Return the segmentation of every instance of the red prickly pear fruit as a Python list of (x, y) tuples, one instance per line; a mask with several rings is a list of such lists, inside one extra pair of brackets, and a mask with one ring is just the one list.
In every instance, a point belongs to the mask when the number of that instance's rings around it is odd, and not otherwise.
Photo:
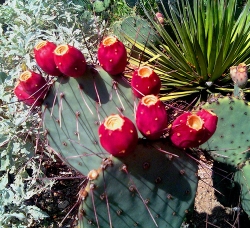
[(27, 92), (22, 85), (21, 83), (20, 85), (20, 81), (18, 81), (14, 89), (14, 93), (18, 99), (20, 101), (21, 101), (27, 105), (32, 106), (32, 105), (36, 106), (40, 106), (42, 104), (42, 100), (38, 99), (36, 99)]
[(147, 138), (152, 140), (159, 139), (163, 134), (167, 127), (167, 120), (168, 120), (166, 111), (165, 106), (159, 99), (157, 96), (152, 95), (148, 95), (143, 97), (138, 105), (136, 113), (136, 122), (138, 130)]
[(67, 76), (72, 77), (79, 77), (83, 75), (85, 73), (87, 66), (85, 58), (82, 52), (78, 49), (72, 46), (68, 45), (58, 45), (54, 51), (54, 60), (56, 65), (61, 72)]
[(100, 126), (98, 131), (101, 145), (105, 150), (114, 156), (125, 156), (130, 153), (134, 150), (137, 144), (138, 138), (138, 136), (136, 128), (133, 122), (129, 119), (127, 117), (116, 114), (113, 114), (106, 118), (105, 120)]
[(19, 76), (20, 85), (21, 84), (25, 91), (30, 95), (36, 99), (43, 99), (47, 92), (46, 80), (45, 79), (42, 75), (29, 70), (25, 71)]
[(117, 75), (121, 73), (125, 70), (127, 63), (127, 52), (125, 47), (123, 43), (120, 41), (114, 36), (109, 36), (105, 38), (104, 38), (101, 43), (98, 49), (98, 59), (100, 64), (105, 71), (111, 75)]
[(136, 97), (141, 98), (144, 96), (152, 94), (154, 95), (158, 95), (160, 91), (161, 86), (161, 82), (159, 77), (150, 67), (146, 66), (142, 66), (134, 71), (131, 81), (131, 85), (133, 92)]
[(203, 143), (209, 139), (214, 133), (215, 132), (217, 127), (218, 117), (215, 113), (211, 112), (208, 110), (202, 109), (195, 114), (200, 117), (201, 117), (204, 123), (203, 127), (205, 132), (204, 131)]
[(53, 42), (45, 41), (41, 41), (34, 47), (34, 51), (35, 59), (40, 68), (46, 73), (53, 76), (59, 76), (62, 74), (58, 68), (57, 67), (54, 61), (54, 53), (53, 53), (57, 46)]
[(181, 148), (197, 147), (203, 143), (204, 142), (203, 138), (203, 134), (204, 132), (203, 127), (204, 123), (200, 116), (193, 114), (190, 112), (186, 112), (181, 115), (174, 120), (171, 127), (170, 132), (170, 138), (173, 144), (178, 147)]

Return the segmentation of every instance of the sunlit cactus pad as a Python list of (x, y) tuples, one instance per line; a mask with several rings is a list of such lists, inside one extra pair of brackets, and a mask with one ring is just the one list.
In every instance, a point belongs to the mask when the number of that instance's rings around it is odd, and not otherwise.
[(63, 77), (59, 77), (50, 90), (43, 107), (44, 115), (43, 119), (45, 132), (47, 136), (49, 146), (59, 153), (63, 160), (84, 174), (88, 173), (93, 168), (98, 167), (102, 160), (110, 155), (99, 145), (98, 129), (99, 125), (108, 116), (112, 114), (117, 114), (121, 113), (134, 121), (134, 113), (133, 96), (131, 90), (130, 85), (120, 77), (116, 77), (115, 81), (100, 67), (93, 68), (89, 67), (84, 75), (78, 78)]
[(233, 167), (236, 167), (243, 162), (246, 161), (249, 156), (250, 144), (250, 137), (249, 139), (250, 131), (249, 123), (250, 119), (250, 107), (244, 101), (233, 97), (228, 96), (226, 97), (214, 97), (209, 100), (206, 104), (201, 107), (212, 111), (217, 114), (218, 118), (218, 123), (216, 131), (214, 135), (205, 143), (200, 148), (207, 150), (214, 160), (227, 164)]
[[(176, 228), (180, 227), (184, 218), (193, 204), (198, 180), (197, 175), (197, 165), (184, 151), (171, 146), (165, 141), (148, 144), (145, 140), (141, 140), (138, 145), (136, 151), (128, 157), (119, 160), (114, 157), (110, 159), (112, 165), (108, 165), (103, 169), (96, 168), (100, 175), (95, 179), (89, 182), (86, 188), (88, 195), (83, 201), (79, 211), (78, 227), (100, 227), (104, 228), (109, 227), (129, 228), (134, 227), (169, 227)], [(173, 155), (168, 155), (162, 151), (173, 153)]]
[(149, 23), (148, 21), (138, 16), (130, 16), (128, 17), (123, 19), (123, 21), (119, 23), (120, 22), (116, 23), (116, 33), (128, 36), (138, 42), (147, 46), (151, 43), (155, 44), (159, 42), (160, 38), (159, 37), (153, 28)]
[(240, 193), (241, 199), (241, 204), (245, 212), (250, 216), (250, 175), (250, 163), (248, 160), (244, 165), (244, 166), (240, 168), (240, 170), (235, 173), (235, 174), (234, 180), (240, 185), (241, 189), (241, 195)]

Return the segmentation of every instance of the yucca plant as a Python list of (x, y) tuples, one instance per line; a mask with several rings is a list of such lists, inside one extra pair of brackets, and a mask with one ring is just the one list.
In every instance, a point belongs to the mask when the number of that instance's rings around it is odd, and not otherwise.
[[(229, 67), (244, 62), (248, 65), (250, 64), (250, 1), (248, 1), (240, 9), (237, 5), (237, 0), (206, 0), (202, 1), (190, 0), (180, 0), (172, 1), (168, 8), (165, 8), (162, 0), (160, 0), (164, 22), (158, 21), (153, 10), (148, 10), (141, 4), (144, 9), (145, 14), (153, 27), (159, 35), (159, 44), (151, 43), (149, 39), (146, 46), (130, 38), (127, 34), (122, 33), (140, 53), (142, 58), (130, 58), (130, 63), (133, 67), (144, 65), (150, 65), (160, 75), (163, 87), (162, 90), (162, 100), (168, 100), (186, 96), (195, 93), (201, 94), (201, 91), (213, 92), (224, 91), (231, 91), (230, 86)], [(248, 88), (244, 92), (250, 92)]]

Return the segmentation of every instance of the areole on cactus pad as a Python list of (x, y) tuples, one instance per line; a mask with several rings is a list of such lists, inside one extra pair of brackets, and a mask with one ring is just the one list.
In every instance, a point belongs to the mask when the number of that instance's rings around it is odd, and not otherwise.
[(124, 45), (117, 37), (113, 36), (109, 36), (105, 38), (104, 38), (101, 43), (98, 49), (98, 59), (103, 69), (111, 75), (116, 75), (121, 73), (124, 71), (127, 64), (127, 53), (126, 49)]
[(137, 127), (139, 130), (146, 138), (154, 140), (155, 139), (159, 139), (163, 134), (167, 127), (167, 113), (165, 107), (165, 105), (160, 101), (158, 97), (153, 95), (147, 95), (142, 98), (138, 105), (136, 113), (136, 123)]
[(116, 114), (115, 115), (113, 114), (106, 118), (105, 120), (100, 126), (98, 131), (99, 133), (100, 142), (104, 149), (114, 156), (123, 156), (127, 155), (134, 150), (137, 144), (138, 138), (137, 130), (133, 122), (129, 119), (127, 117)]
[(87, 64), (86, 63), (85, 58), (82, 52), (78, 49), (70, 45), (64, 44), (58, 46), (57, 47), (54, 51), (54, 60), (56, 65), (61, 72), (67, 76), (72, 77), (79, 77), (83, 75), (85, 73)]
[(62, 74), (56, 65), (54, 61), (54, 53), (53, 53), (57, 46), (57, 45), (52, 42), (46, 41), (41, 41), (34, 47), (34, 51), (35, 59), (40, 68), (46, 73), (53, 76), (59, 76)]
[(148, 66), (142, 66), (134, 71), (132, 77), (131, 81), (131, 85), (133, 92), (136, 97), (141, 98), (144, 96), (152, 94), (154, 95), (158, 95), (160, 91), (161, 86), (161, 82), (159, 76), (155, 73), (153, 69), (152, 69)]

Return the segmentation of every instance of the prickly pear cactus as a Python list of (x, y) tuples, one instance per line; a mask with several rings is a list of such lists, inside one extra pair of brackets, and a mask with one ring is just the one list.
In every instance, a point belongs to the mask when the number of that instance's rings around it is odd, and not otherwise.
[(115, 28), (116, 30), (116, 35), (120, 36), (120, 34), (123, 36), (128, 36), (137, 42), (147, 46), (151, 43), (156, 44), (158, 43), (160, 39), (159, 37), (154, 30), (147, 20), (144, 19), (139, 16), (130, 16), (126, 18), (121, 22), (116, 24)]
[(86, 72), (81, 78), (58, 77), (44, 102), (43, 111), (44, 130), (47, 136), (48, 144), (65, 162), (88, 177), (88, 183), (81, 196), (83, 201), (78, 215), (78, 227), (89, 227), (93, 225), (100, 227), (132, 227), (136, 225), (140, 227), (161, 227), (165, 226), (178, 228), (189, 209), (193, 204), (198, 180), (196, 174), (198, 165), (184, 151), (170, 146), (166, 139), (160, 142), (152, 142), (140, 139), (135, 151), (127, 157), (119, 158), (113, 157), (104, 150), (99, 143), (98, 130), (99, 126), (108, 115), (115, 114), (121, 114), (129, 118), (134, 122), (136, 102), (129, 84), (123, 77), (111, 77), (100, 67), (89, 67)]
[[(138, 227), (168, 227), (179, 228), (185, 216), (188, 212), (193, 203), (196, 191), (197, 183), (197, 175), (196, 177), (197, 168), (195, 162), (186, 155), (185, 151), (177, 149), (170, 145), (165, 141), (146, 144), (143, 139), (138, 145), (134, 153), (127, 157), (121, 159), (111, 158), (110, 163), (105, 168), (99, 169), (99, 176), (95, 179), (91, 180), (85, 190), (89, 195), (83, 200), (79, 214), (79, 222), (78, 227), (119, 227), (123, 228)], [(172, 153), (172, 155), (162, 153), (160, 150)]]
[(218, 116), (218, 123), (216, 131), (212, 137), (205, 143), (200, 147), (206, 150), (213, 158), (215, 160), (222, 163), (228, 164), (233, 170), (243, 162), (246, 161), (249, 156), (250, 141), (249, 137), (250, 133), (249, 123), (250, 115), (250, 108), (248, 104), (243, 100), (229, 96), (225, 97), (212, 97), (205, 105), (201, 106), (206, 109), (211, 110)]
[(234, 180), (240, 185), (241, 189), (241, 204), (245, 212), (250, 216), (250, 178), (249, 176), (250, 172), (250, 163), (248, 160), (244, 165), (244, 166), (239, 169), (235, 174)]
[(100, 67), (88, 69), (84, 76), (76, 79), (68, 77), (59, 78), (50, 91), (44, 103), (44, 126), (47, 136), (49, 145), (60, 154), (60, 156), (76, 169), (84, 174), (97, 167), (108, 155), (99, 143), (98, 128), (101, 122), (108, 116), (112, 114), (121, 113), (134, 121), (134, 115), (133, 98), (129, 84), (120, 77), (114, 80)]
[[(240, 195), (242, 208), (250, 217), (250, 180), (249, 176), (250, 168), (249, 159), (250, 137), (249, 139), (250, 131), (249, 125), (250, 113), (250, 107), (244, 99), (240, 99), (238, 86), (235, 86), (234, 94), (237, 94), (237, 98), (229, 96), (225, 97), (213, 97), (202, 107), (208, 109), (209, 109), (216, 113), (219, 118), (217, 128), (213, 136), (205, 143), (200, 147), (206, 150), (212, 157), (217, 162), (223, 163), (223, 168), (231, 172), (235, 172), (234, 180), (240, 187)], [(224, 164), (228, 165), (225, 168)]]

